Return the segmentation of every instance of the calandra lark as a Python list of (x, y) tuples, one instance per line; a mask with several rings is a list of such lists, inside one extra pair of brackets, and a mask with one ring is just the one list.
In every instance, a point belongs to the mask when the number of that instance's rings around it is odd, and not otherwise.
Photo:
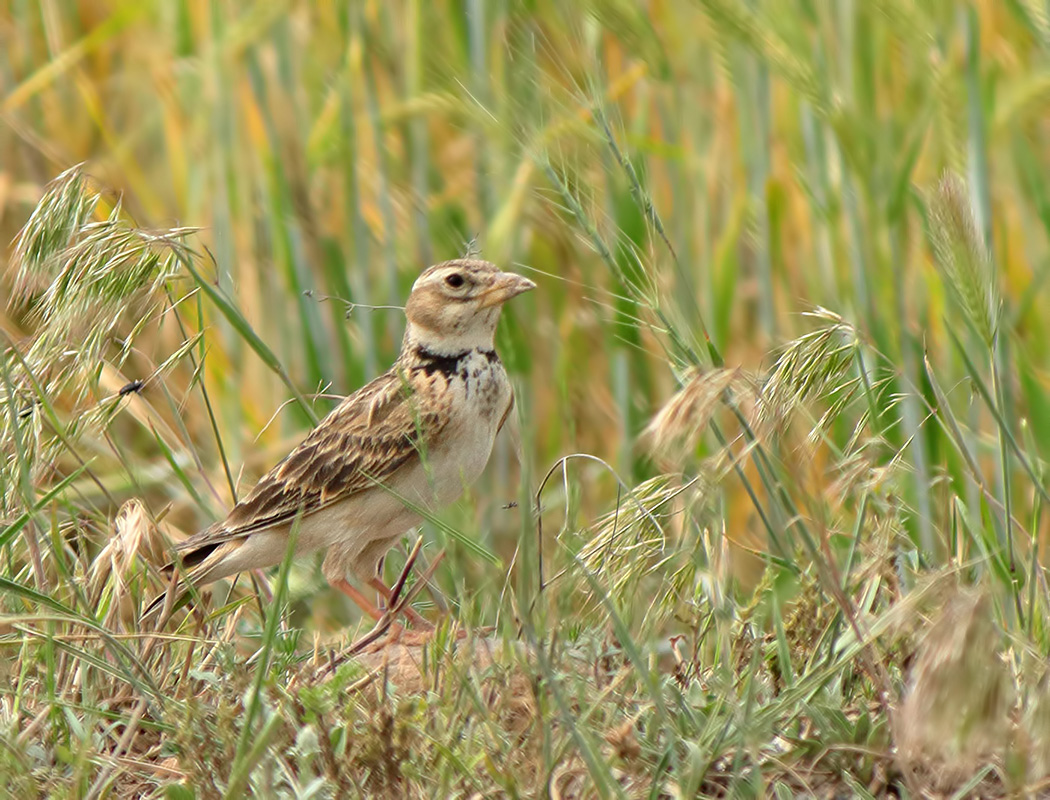
[(226, 518), (175, 546), (193, 584), (205, 584), (249, 569), (270, 567), (284, 560), (293, 526), (298, 518), (297, 554), (326, 548), (322, 571), (329, 583), (351, 597), (364, 611), (378, 620), (382, 614), (348, 578), (352, 576), (388, 598), (391, 594), (377, 573), (382, 558), (403, 534), (420, 522), (418, 508), (437, 509), (452, 502), (480, 475), (488, 460), (497, 434), (510, 414), (514, 398), (507, 374), (494, 349), (494, 336), (503, 303), (535, 287), (534, 282), (481, 260), (460, 259), (431, 266), (415, 281), (406, 306), (407, 327), (399, 356), (391, 369), (342, 401), (288, 456), (266, 474)]

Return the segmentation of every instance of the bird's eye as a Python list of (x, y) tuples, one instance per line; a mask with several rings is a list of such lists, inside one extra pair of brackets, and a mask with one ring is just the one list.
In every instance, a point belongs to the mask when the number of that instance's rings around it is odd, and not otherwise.
[(453, 273), (446, 277), (445, 281), (451, 288), (459, 288), (463, 286), (465, 281), (462, 275), (458, 273)]

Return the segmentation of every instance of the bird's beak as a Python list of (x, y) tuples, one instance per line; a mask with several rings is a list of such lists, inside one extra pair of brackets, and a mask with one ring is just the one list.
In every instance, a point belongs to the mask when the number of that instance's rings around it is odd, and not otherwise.
[(535, 288), (536, 284), (532, 281), (518, 274), (503, 271), (496, 276), (490, 288), (481, 297), (481, 307), (486, 308), (502, 304), (514, 297)]

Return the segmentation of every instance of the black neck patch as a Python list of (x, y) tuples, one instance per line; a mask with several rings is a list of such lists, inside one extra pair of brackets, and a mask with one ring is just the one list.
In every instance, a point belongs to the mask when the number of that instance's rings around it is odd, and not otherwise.
[(457, 373), (460, 362), (475, 352), (483, 356), (491, 363), (498, 362), (498, 356), (494, 350), (466, 350), (449, 355), (436, 353), (422, 346), (416, 346), (415, 351), (415, 363), (412, 369), (425, 371), (428, 376), (437, 373), (441, 373), (447, 378)]

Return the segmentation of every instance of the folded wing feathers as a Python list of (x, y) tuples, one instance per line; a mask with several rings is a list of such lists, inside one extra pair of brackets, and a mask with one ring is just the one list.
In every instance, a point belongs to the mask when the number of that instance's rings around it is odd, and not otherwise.
[(260, 480), (248, 496), (237, 504), (226, 519), (178, 544), (177, 551), (187, 552), (245, 536), (255, 531), (291, 521), (299, 513), (308, 514), (387, 479), (436, 439), (445, 424), (435, 410), (420, 409), (412, 399), (414, 393), (401, 373), (391, 370), (347, 398), (318, 425), (297, 448)]

